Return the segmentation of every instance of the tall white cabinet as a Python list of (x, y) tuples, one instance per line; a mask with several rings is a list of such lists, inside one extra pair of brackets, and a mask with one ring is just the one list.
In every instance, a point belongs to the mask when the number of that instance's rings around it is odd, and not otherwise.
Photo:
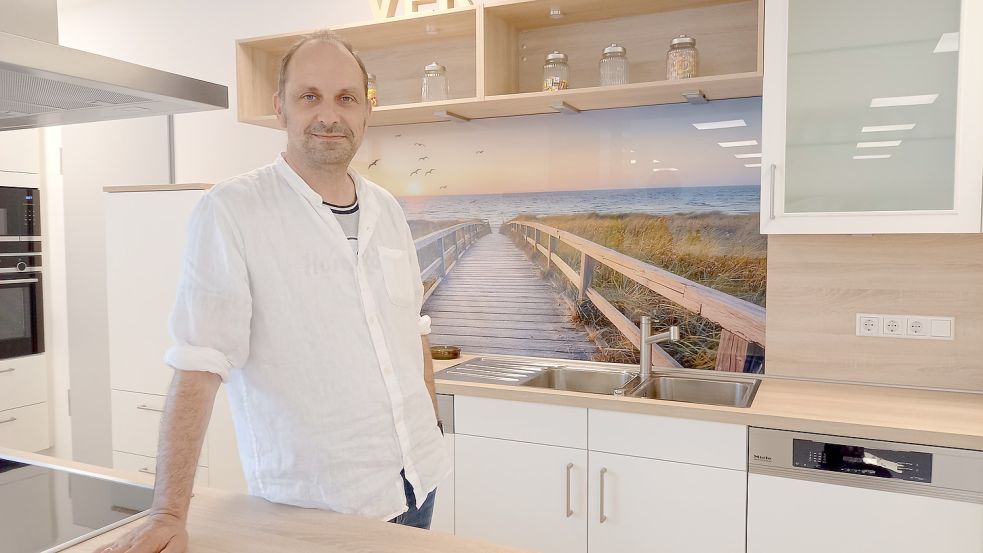
[[(173, 372), (163, 361), (163, 354), (171, 343), (168, 328), (169, 315), (173, 304), (186, 238), (187, 223), (193, 208), (205, 192), (196, 190), (106, 192), (107, 289), (112, 416), (113, 462), (116, 467), (153, 474), (156, 466), (157, 434), (165, 398)], [(246, 488), (237, 452), (232, 421), (224, 390), (219, 390), (196, 476), (196, 483), (244, 493)]]
[(860, 2), (833, 0), (821, 2), (769, 0), (765, 3), (765, 57), (763, 85), (761, 231), (770, 234), (896, 233), (980, 233), (983, 190), (983, 42), (983, 3), (973, 0), (875, 0)]

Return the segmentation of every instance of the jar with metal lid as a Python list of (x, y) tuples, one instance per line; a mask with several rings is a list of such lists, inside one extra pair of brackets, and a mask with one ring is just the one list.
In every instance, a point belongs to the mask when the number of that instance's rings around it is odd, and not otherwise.
[(371, 106), (375, 107), (378, 106), (377, 93), (377, 85), (376, 76), (371, 73), (367, 73), (367, 98)]
[(434, 62), (425, 67), (424, 75), (422, 83), (422, 101), (427, 102), (447, 100), (449, 95), (449, 88), (446, 76), (446, 68), (438, 63)]
[(602, 51), (602, 57), (599, 64), (600, 72), (600, 86), (629, 84), (629, 67), (628, 60), (626, 56), (626, 48), (615, 43), (613, 43)]
[(560, 90), (564, 90), (569, 88), (569, 68), (567, 55), (554, 50), (551, 54), (547, 54), (543, 72), (543, 91), (554, 92)]
[(674, 80), (696, 77), (698, 70), (698, 53), (695, 39), (686, 35), (681, 35), (672, 39), (670, 43), (670, 48), (666, 55), (667, 75), (667, 79)]

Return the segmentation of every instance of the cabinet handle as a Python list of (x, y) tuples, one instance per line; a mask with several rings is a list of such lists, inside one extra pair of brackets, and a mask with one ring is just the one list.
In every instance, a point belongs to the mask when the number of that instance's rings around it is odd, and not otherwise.
[(13, 368), (7, 368), (9, 369), (0, 370), (0, 374), (13, 372), (17, 369)]
[(604, 512), (605, 476), (607, 469), (603, 467), (600, 471), (600, 506), (599, 513), (600, 511), (599, 522), (603, 523), (608, 519), (604, 513)]
[(0, 424), (2, 424), (16, 421), (18, 419), (15, 417), (11, 417), (7, 419), (0, 421)]
[(139, 469), (138, 468), (138, 472), (150, 475), (154, 475), (157, 474), (153, 471), (149, 470), (149, 467), (144, 467)]
[(141, 404), (136, 407), (137, 409), (149, 411), (162, 413), (164, 411), (161, 409), (159, 409), (151, 407), (145, 404)]
[(568, 518), (572, 516), (573, 512), (571, 508), (571, 471), (573, 467), (573, 463), (568, 463), (566, 466), (566, 517)]
[(770, 220), (775, 220), (775, 191), (776, 169), (777, 169), (776, 164), (770, 164)]

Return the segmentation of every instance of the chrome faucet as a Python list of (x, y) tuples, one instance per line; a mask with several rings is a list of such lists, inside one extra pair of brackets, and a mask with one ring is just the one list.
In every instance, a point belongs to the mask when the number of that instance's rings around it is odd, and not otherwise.
[(678, 326), (670, 326), (668, 331), (653, 335), (651, 333), (651, 318), (648, 316), (641, 316), (641, 334), (639, 346), (640, 352), (640, 380), (643, 382), (650, 377), (652, 365), (651, 356), (651, 345), (657, 343), (669, 341), (678, 341), (680, 337)]

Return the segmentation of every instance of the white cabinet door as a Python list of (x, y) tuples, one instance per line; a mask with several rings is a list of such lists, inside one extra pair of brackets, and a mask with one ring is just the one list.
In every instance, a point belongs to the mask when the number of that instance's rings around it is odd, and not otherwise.
[(645, 551), (675, 553), (743, 553), (745, 549), (746, 472), (591, 451), (589, 455), (589, 553), (619, 553), (629, 551)]
[(978, 553), (983, 550), (983, 504), (873, 490), (752, 473), (748, 477), (748, 553), (825, 553), (831, 551), (911, 553), (937, 552), (954, 553)]
[(44, 355), (33, 355), (22, 357), (0, 360), (0, 411), (47, 401), (47, 368)]
[(517, 547), (556, 553), (585, 553), (587, 548), (587, 452), (582, 450), (458, 434), (455, 438), (455, 522), (457, 535)]
[(0, 172), (5, 172), (37, 175), (40, 171), (40, 129), (23, 129), (22, 130), (6, 131), (0, 132)]
[(0, 447), (36, 452), (51, 447), (49, 404), (45, 402), (32, 405), (0, 411)]
[(203, 190), (106, 193), (107, 279), (107, 298), (111, 383), (112, 389), (161, 395), (165, 395), (174, 371), (163, 362), (163, 356), (171, 341), (168, 330), (168, 321), (173, 304), (186, 240), (188, 219), (194, 207), (203, 195)]
[(983, 189), (983, 36), (983, 3), (973, 0), (913, 0), (856, 2), (849, 0), (815, 2), (771, 0), (765, 3), (765, 51), (762, 124), (761, 228), (763, 233), (796, 234), (980, 232)]
[[(431, 525), (431, 530), (453, 534), (455, 533), (454, 511), (455, 507), (455, 473), (451, 472), (443, 481), (439, 483), (436, 492), (435, 503)], [(444, 436), (443, 443), (447, 453), (452, 458), (452, 467), (454, 463), (455, 434), (449, 433)]]

